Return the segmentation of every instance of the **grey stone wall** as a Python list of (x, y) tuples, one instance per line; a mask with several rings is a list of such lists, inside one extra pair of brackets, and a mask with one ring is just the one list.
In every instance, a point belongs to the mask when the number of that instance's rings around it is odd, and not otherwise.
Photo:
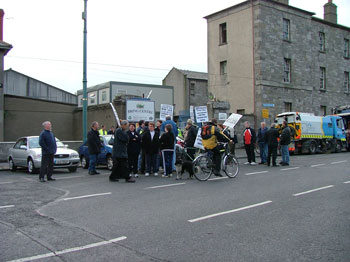
[[(271, 122), (276, 114), (284, 112), (284, 102), (292, 103), (292, 111), (309, 112), (321, 115), (321, 105), (327, 107), (327, 113), (331, 114), (331, 107), (348, 104), (350, 100), (350, 94), (343, 91), (344, 71), (350, 71), (350, 60), (343, 57), (343, 50), (344, 38), (350, 39), (350, 29), (342, 28), (328, 24), (319, 19), (312, 18), (307, 14), (281, 6), (277, 6), (262, 0), (255, 8), (254, 17), (255, 45), (256, 108), (257, 122), (262, 120), (261, 112), (264, 104), (275, 104), (273, 108), (268, 108), (270, 115), (266, 122)], [(291, 58), (291, 83), (283, 83), (283, 74), (284, 58)], [(283, 18), (290, 20), (290, 42), (282, 39)], [(326, 67), (326, 91), (320, 90), (320, 67)], [(319, 52), (319, 31), (325, 32), (325, 52)]]
[(193, 94), (192, 96), (190, 91), (188, 92), (189, 100), (189, 105), (196, 106), (202, 106), (207, 104), (208, 100), (208, 81), (206, 80), (191, 79), (187, 79), (186, 82), (187, 86), (187, 90), (190, 90), (190, 87), (191, 83), (194, 83), (194, 96)]

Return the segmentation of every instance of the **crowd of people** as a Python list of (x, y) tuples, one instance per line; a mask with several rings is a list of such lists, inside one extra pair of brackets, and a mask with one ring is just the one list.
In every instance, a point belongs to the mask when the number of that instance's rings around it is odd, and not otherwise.
[[(192, 120), (188, 119), (183, 134), (171, 117), (167, 116), (164, 122), (160, 120), (156, 122), (139, 121), (138, 126), (125, 120), (121, 121), (120, 127), (115, 129), (113, 125), (108, 132), (103, 124), (100, 129), (98, 121), (93, 122), (87, 136), (87, 141), (89, 156), (89, 175), (95, 175), (99, 174), (96, 169), (97, 158), (102, 146), (100, 135), (112, 134), (114, 138), (112, 141), (113, 149), (112, 153), (113, 165), (109, 180), (113, 182), (123, 178), (127, 182), (133, 183), (139, 174), (158, 176), (160, 167), (164, 170), (162, 177), (170, 177), (176, 170), (176, 136), (182, 136), (184, 140), (184, 147), (186, 147), (186, 160), (191, 163), (195, 156), (196, 149), (194, 147), (198, 131)], [(279, 166), (276, 162), (278, 146), (280, 146), (282, 160), (279, 164), (283, 166), (289, 166), (289, 145), (291, 141), (291, 131), (286, 121), (282, 122), (282, 131), (277, 130), (275, 122), (268, 129), (263, 121), (257, 135), (247, 120), (244, 124), (243, 141), (248, 161), (244, 164), (256, 165), (255, 158), (255, 144), (259, 144), (261, 162), (259, 164)], [(203, 125), (201, 134), (203, 146), (213, 152), (214, 174), (220, 177), (221, 159), (221, 154), (218, 142), (229, 142), (231, 154), (235, 154), (235, 145), (237, 141), (237, 137), (233, 130), (217, 123), (217, 119), (213, 119)], [(40, 182), (45, 182), (44, 176), (46, 175), (48, 180), (55, 181), (52, 177), (53, 165), (53, 158), (57, 148), (50, 121), (43, 122), (44, 131), (40, 135), (39, 142), (42, 149), (42, 166), (39, 178)], [(189, 168), (189, 176), (193, 178), (193, 169)], [(183, 167), (181, 173), (185, 172)]]

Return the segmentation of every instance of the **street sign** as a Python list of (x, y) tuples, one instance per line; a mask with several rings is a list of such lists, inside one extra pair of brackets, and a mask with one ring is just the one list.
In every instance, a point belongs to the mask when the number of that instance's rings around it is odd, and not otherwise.
[(262, 118), (267, 119), (269, 118), (269, 110), (267, 109), (262, 109)]
[(196, 106), (195, 109), (196, 122), (198, 123), (209, 122), (207, 106)]
[(275, 107), (275, 104), (263, 104), (263, 107)]

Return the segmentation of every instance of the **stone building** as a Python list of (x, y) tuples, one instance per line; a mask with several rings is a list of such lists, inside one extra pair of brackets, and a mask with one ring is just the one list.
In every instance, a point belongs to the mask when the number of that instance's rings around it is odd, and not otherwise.
[(12, 49), (12, 45), (9, 44), (3, 41), (3, 22), (4, 12), (1, 8), (0, 11), (0, 141), (4, 141), (4, 91), (3, 93), (4, 87), (4, 58), (8, 52)]
[(206, 16), (208, 29), (208, 90), (214, 95), (216, 100), (230, 102), (230, 111), (252, 116), (256, 124), (264, 119), (269, 123), (273, 121), (276, 114), (287, 111), (311, 112), (319, 115), (330, 114), (333, 107), (349, 103), (350, 97), (349, 83), (350, 61), (349, 51), (350, 29), (337, 23), (337, 16), (336, 7), (330, 0), (324, 6), (324, 19), (314, 18), (314, 13), (290, 6), (288, 0), (249, 0), (221, 11)]
[(174, 67), (170, 71), (167, 75), (163, 80), (163, 85), (169, 85), (174, 87), (174, 105), (175, 103), (174, 114), (175, 116), (179, 116), (182, 111), (189, 111), (190, 106), (202, 106), (207, 104), (208, 100), (208, 74), (206, 73), (184, 70), (178, 69)]

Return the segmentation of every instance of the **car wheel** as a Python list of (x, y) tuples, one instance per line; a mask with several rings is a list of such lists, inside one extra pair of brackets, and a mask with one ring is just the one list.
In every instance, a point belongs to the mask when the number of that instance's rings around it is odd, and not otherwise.
[(70, 167), (68, 168), (69, 172), (73, 173), (77, 171), (77, 167), (75, 165), (74, 167)]
[(29, 158), (27, 164), (28, 171), (30, 174), (34, 174), (38, 172), (38, 169), (36, 169), (33, 161), (31, 158)]
[(113, 160), (111, 156), (109, 156), (111, 155), (107, 156), (107, 167), (109, 171), (110, 169), (110, 172), (113, 168)]
[(85, 156), (82, 156), (81, 159), (81, 167), (85, 169), (87, 169), (89, 164), (88, 163), (88, 162)]
[(12, 158), (10, 158), (9, 161), (9, 167), (10, 171), (15, 172), (17, 168), (17, 166), (15, 166), (15, 165)]

